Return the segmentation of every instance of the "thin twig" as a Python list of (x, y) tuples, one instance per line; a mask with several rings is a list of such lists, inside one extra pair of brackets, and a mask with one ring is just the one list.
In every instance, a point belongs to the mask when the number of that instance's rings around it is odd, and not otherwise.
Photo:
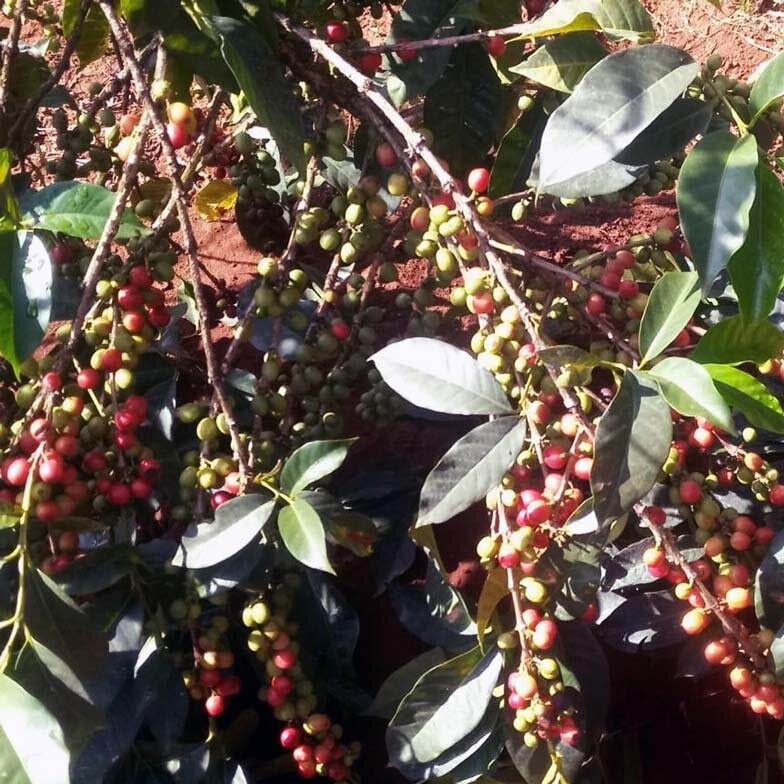
[(106, 0), (100, 0), (100, 5), (116, 38), (126, 64), (130, 70), (132, 82), (139, 98), (151, 116), (152, 122), (160, 138), (163, 151), (169, 166), (173, 192), (177, 200), (177, 210), (183, 234), (189, 274), (194, 291), (194, 297), (199, 317), (199, 329), (202, 341), (208, 382), (213, 390), (225, 419), (243, 482), (248, 472), (247, 454), (224, 390), (209, 328), (209, 311), (201, 278), (201, 267), (196, 240), (188, 209), (184, 186), (175, 150), (166, 132), (166, 127), (159, 115), (136, 52), (132, 38), (124, 21), (119, 19), (112, 4)]
[(452, 36), (435, 37), (392, 44), (388, 44), (352, 49), (352, 54), (383, 53), (405, 51), (405, 52), (421, 50), (421, 49), (451, 46), (468, 43), (485, 41), (490, 38), (515, 36), (525, 34), (528, 24), (522, 23), (502, 28)]
[(23, 18), (27, 8), (27, 0), (17, 0), (10, 30), (2, 49), (2, 68), (0, 68), (0, 117), (4, 118), (7, 112), (7, 105), (11, 66), (13, 59), (17, 53)]

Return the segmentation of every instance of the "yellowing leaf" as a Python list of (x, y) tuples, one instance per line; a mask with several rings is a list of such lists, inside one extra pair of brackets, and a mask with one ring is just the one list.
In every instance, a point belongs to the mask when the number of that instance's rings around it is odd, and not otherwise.
[(212, 221), (220, 219), (224, 213), (232, 208), (237, 200), (238, 190), (228, 179), (219, 179), (210, 182), (198, 191), (193, 202), (203, 220)]
[(490, 572), (483, 586), (478, 603), (476, 620), (478, 641), (482, 646), (486, 629), (497, 605), (509, 592), (507, 573), (504, 568), (496, 568)]

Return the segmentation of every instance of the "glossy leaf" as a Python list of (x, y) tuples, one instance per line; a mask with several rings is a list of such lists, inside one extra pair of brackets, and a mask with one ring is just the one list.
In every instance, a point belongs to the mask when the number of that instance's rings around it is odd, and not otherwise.
[(503, 94), (500, 80), (492, 66), (485, 47), (477, 43), (463, 45), (454, 49), (447, 68), (442, 77), (429, 89), (424, 102), (424, 122), (434, 135), (434, 152), (450, 163), (450, 170), (456, 177), (461, 177), (487, 153), (494, 141), (496, 120), (501, 111)]
[(740, 139), (725, 131), (715, 131), (702, 139), (690, 152), (681, 169), (676, 188), (676, 195), (681, 227), (690, 247), (693, 261), (700, 275), (703, 292), (707, 292), (717, 276), (726, 266), (732, 256), (744, 243), (749, 227), (749, 215), (756, 189), (757, 143), (752, 135)]
[(735, 429), (729, 407), (716, 388), (710, 375), (704, 367), (689, 359), (678, 357), (668, 357), (655, 365), (647, 374), (656, 380), (667, 403), (674, 409), (685, 416), (705, 418), (723, 430), (733, 433)]
[(541, 100), (537, 100), (527, 111), (522, 114), (515, 124), (504, 136), (499, 147), (493, 164), (488, 192), (490, 197), (494, 198), (523, 190), (530, 174), (543, 130), (547, 121), (547, 116), (543, 108)]
[(447, 661), (424, 674), (402, 701), (387, 729), (386, 738), (390, 760), (407, 765), (432, 762), (475, 729), (482, 720), (501, 672), (503, 655), (496, 647), (483, 657), (477, 647), (467, 652)]
[(452, 414), (507, 414), (512, 410), (505, 393), (491, 373), (480, 366), (478, 362), (466, 352), (439, 340), (427, 338), (409, 338), (389, 345), (371, 357), (386, 383), (408, 401), (422, 408)]
[(545, 86), (561, 92), (571, 93), (584, 74), (609, 52), (590, 32), (577, 32), (555, 38), (543, 44), (526, 60), (509, 70)]
[(414, 687), (417, 681), (428, 671), (441, 664), (445, 661), (444, 651), (439, 647), (435, 647), (415, 657), (389, 675), (381, 685), (371, 705), (364, 711), (364, 715), (373, 716), (389, 720), (393, 717), (401, 701)]
[(56, 673), (71, 690), (80, 693), (82, 685), (99, 672), (107, 654), (108, 644), (103, 634), (61, 588), (43, 573), (36, 570), (28, 570), (25, 576), (25, 621), (29, 634), (57, 658), (52, 662), (62, 661), (66, 668)]
[(735, 365), (747, 362), (761, 363), (781, 355), (784, 350), (784, 332), (767, 320), (760, 320), (749, 323), (740, 316), (734, 316), (720, 321), (709, 328), (699, 341), (691, 354), (691, 358), (696, 362)]
[(116, 583), (131, 572), (133, 568), (130, 545), (125, 544), (109, 545), (93, 548), (56, 573), (55, 581), (71, 596), (83, 596), (98, 592)]
[(544, 13), (523, 27), (520, 37), (539, 37), (585, 30), (601, 30), (611, 37), (635, 41), (650, 40), (655, 36), (651, 20), (643, 5), (637, 0), (561, 0)]
[(200, 523), (189, 527), (173, 560), (174, 565), (194, 569), (208, 567), (222, 562), (241, 550), (257, 537), (272, 515), (275, 508), (275, 501), (261, 494), (249, 494), (234, 498), (216, 508), (214, 521)]
[(778, 433), (784, 433), (784, 411), (779, 401), (767, 388), (763, 383), (752, 376), (736, 368), (725, 365), (713, 364), (705, 364), (706, 368), (714, 380), (717, 388), (729, 404), (740, 411), (752, 425)]
[(501, 567), (490, 570), (484, 582), (478, 602), (476, 619), (477, 635), (480, 644), (482, 646), (487, 627), (497, 606), (510, 592), (508, 581), (507, 571)]
[(31, 232), (5, 232), (0, 235), (0, 356), (6, 358), (17, 373), (20, 364), (30, 356), (42, 341), (50, 320), (52, 291), (52, 263), (46, 246), (40, 238)]
[(663, 274), (652, 289), (642, 317), (639, 332), (639, 347), (641, 355), (641, 366), (658, 355), (669, 346), (678, 334), (688, 323), (701, 299), (698, 275), (694, 272), (669, 271)]
[[(550, 193), (558, 184), (590, 171), (612, 160), (684, 91), (698, 71), (698, 67), (685, 52), (674, 47), (652, 44), (613, 53), (599, 62), (587, 73), (569, 98), (551, 115), (543, 134), (540, 153), (539, 188)], [(569, 155), (562, 154), (565, 149), (571, 150)]]
[(770, 60), (759, 74), (752, 87), (749, 97), (749, 108), (753, 114), (752, 124), (757, 120), (759, 116), (769, 108), (772, 103), (784, 96), (784, 51)]
[(672, 591), (663, 590), (634, 596), (621, 604), (599, 625), (599, 634), (603, 640), (618, 650), (634, 653), (643, 650), (653, 650), (682, 642), (686, 635), (679, 623), (684, 611), (682, 603), (675, 597)]
[(329, 561), (326, 548), (326, 538), (324, 526), (318, 514), (310, 504), (301, 497), (295, 497), (292, 503), (285, 506), (278, 515), (278, 527), (284, 543), (291, 554), (302, 563), (313, 568), (334, 574), (334, 570)]
[(9, 784), (69, 784), (69, 755), (60, 727), (50, 713), (34, 698), (5, 674), (0, 674), (0, 770), (4, 779)]
[(286, 462), (281, 472), (280, 481), (281, 488), (286, 494), (296, 495), (304, 489), (335, 472), (342, 464), (353, 442), (353, 438), (343, 440), (329, 440), (309, 442), (295, 450)]
[(237, 200), (238, 194), (238, 188), (227, 179), (216, 179), (210, 181), (196, 192), (193, 202), (200, 216), (207, 221), (219, 220), (225, 213), (233, 208)]
[(524, 442), (526, 429), (524, 420), (514, 416), (507, 416), (482, 424), (455, 443), (430, 472), (422, 489), (416, 526), (420, 527), (446, 521), (483, 497), (498, 484), (512, 465)]
[(750, 321), (765, 318), (771, 313), (784, 283), (784, 187), (772, 170), (765, 165), (758, 165), (756, 193), (749, 215), (749, 226), (745, 241), (730, 259), (728, 266), (731, 281), (738, 298), (741, 313)]
[[(109, 41), (109, 24), (101, 8), (96, 4), (91, 4), (84, 19), (76, 48), (77, 54), (81, 68), (100, 58), (105, 51)], [(78, 18), (81, 0), (65, 0), (62, 13), (63, 34), (67, 37), (71, 35)]]
[(286, 79), (279, 58), (265, 37), (254, 28), (240, 20), (224, 16), (211, 16), (202, 18), (208, 32), (219, 44), (225, 61), (241, 88), (249, 104), (263, 125), (268, 128), (290, 163), (303, 173), (305, 165), (303, 149), (304, 133), (300, 110), (291, 90), (291, 83)]
[(779, 531), (769, 546), (761, 562), (755, 577), (755, 584), (754, 595), (756, 616), (762, 626), (772, 629), (779, 629), (784, 623), (784, 532)]
[(594, 448), (595, 456), (590, 480), (594, 501), (594, 509), (601, 527), (607, 526), (629, 509), (652, 488), (671, 447), (672, 427), (669, 406), (659, 392), (655, 382), (632, 370), (625, 372), (618, 392), (598, 424)]
[[(20, 202), (24, 223), (32, 228), (58, 232), (83, 239), (98, 239), (109, 217), (115, 198), (115, 193), (101, 186), (77, 181), (63, 181), (51, 184), (37, 191), (29, 190), (22, 195)], [(126, 239), (150, 232), (138, 221), (132, 210), (125, 208), (116, 237)]]
[(576, 198), (608, 194), (616, 192), (630, 186), (643, 171), (644, 167), (621, 164), (614, 160), (610, 160), (588, 171), (570, 177), (555, 184), (544, 186), (539, 179), (539, 158), (533, 167), (529, 181), (530, 185), (538, 190), (543, 191), (555, 196), (570, 198)]
[[(472, 0), (467, 3), (462, 0), (406, 0), (393, 18), (387, 42), (392, 44), (405, 40), (412, 41), (460, 34), (466, 30), (471, 11), (477, 4)], [(385, 59), (390, 72), (386, 85), (390, 96), (397, 107), (427, 92), (429, 88), (441, 78), (450, 60), (451, 52), (449, 46), (418, 50), (414, 58), (404, 61), (395, 55), (387, 55)]]

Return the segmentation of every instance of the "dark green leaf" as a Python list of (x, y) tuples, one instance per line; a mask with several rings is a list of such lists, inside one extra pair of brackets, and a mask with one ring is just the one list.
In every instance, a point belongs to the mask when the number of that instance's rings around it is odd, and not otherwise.
[(754, 595), (756, 616), (762, 626), (772, 629), (779, 629), (784, 623), (784, 531), (779, 531), (769, 546), (755, 577), (755, 586)]
[(365, 710), (364, 714), (390, 720), (394, 715), (401, 701), (414, 687), (417, 681), (428, 671), (441, 664), (445, 661), (444, 651), (439, 647), (435, 647), (415, 657), (389, 675), (381, 685), (371, 705)]
[(5, 674), (0, 674), (0, 770), (7, 784), (70, 784), (69, 769), (69, 756), (61, 729), (50, 713), (26, 691)]
[(548, 117), (543, 109), (541, 100), (536, 100), (533, 106), (523, 113), (512, 128), (506, 133), (499, 147), (493, 164), (488, 192), (491, 198), (494, 198), (523, 190), (529, 177), (539, 144), (540, 139)]
[(682, 151), (695, 136), (704, 132), (710, 121), (712, 114), (711, 107), (705, 102), (695, 98), (679, 97), (626, 147), (615, 159), (619, 163), (630, 165), (647, 165), (670, 157)]
[(131, 547), (128, 543), (98, 547), (89, 551), (81, 557), (73, 561), (56, 574), (56, 582), (71, 596), (82, 596), (98, 592), (116, 583), (132, 571)]
[(729, 404), (743, 413), (751, 424), (776, 433), (784, 433), (784, 412), (779, 401), (767, 388), (763, 383), (747, 373), (727, 365), (705, 364), (706, 368), (714, 380), (717, 388)]
[[(102, 10), (98, 5), (93, 3), (89, 7), (82, 26), (76, 49), (81, 68), (100, 58), (106, 49), (109, 39), (109, 24)], [(63, 33), (66, 37), (71, 35), (78, 18), (81, 0), (65, 0), (63, 7), (62, 16)]]
[(677, 183), (676, 194), (681, 227), (690, 247), (694, 263), (700, 275), (703, 291), (707, 292), (717, 276), (726, 266), (732, 256), (744, 243), (749, 227), (749, 213), (754, 199), (756, 187), (757, 145), (755, 138), (750, 135), (740, 139), (725, 131), (716, 131), (704, 137), (691, 151), (682, 166)]
[(334, 574), (334, 570), (329, 561), (326, 548), (326, 537), (323, 523), (315, 509), (301, 497), (296, 497), (291, 504), (286, 505), (280, 512), (278, 518), (278, 527), (284, 543), (291, 554), (302, 563), (313, 568)]
[(480, 425), (454, 444), (428, 475), (421, 492), (418, 517), (416, 526), (421, 527), (449, 520), (478, 500), (498, 484), (512, 465), (524, 442), (526, 430), (524, 421), (514, 415), (493, 420)]
[(710, 327), (697, 344), (691, 356), (695, 362), (734, 365), (746, 362), (762, 363), (770, 359), (780, 356), (784, 348), (784, 333), (768, 320), (760, 320), (749, 323), (740, 316), (734, 316), (723, 320)]
[(336, 543), (361, 557), (366, 557), (372, 554), (378, 537), (378, 531), (372, 519), (365, 515), (355, 511), (346, 511), (336, 514), (332, 514), (325, 518), (328, 534)]
[(576, 32), (555, 38), (539, 47), (534, 53), (523, 62), (509, 70), (545, 86), (561, 92), (571, 93), (587, 71), (608, 53), (606, 48), (590, 32)]
[(305, 166), (303, 146), (304, 142), (304, 131), (299, 107), (294, 98), (290, 82), (286, 79), (279, 58), (265, 37), (252, 27), (239, 20), (224, 16), (204, 16), (202, 20), (211, 36), (219, 42), (224, 59), (241, 87), (249, 104), (263, 125), (267, 127), (291, 164), (303, 174)]
[(483, 657), (478, 648), (474, 648), (426, 672), (402, 701), (387, 729), (386, 739), (390, 760), (397, 767), (430, 763), (468, 735), (479, 725), (492, 698), (492, 692), (499, 678), (503, 661), (502, 653), (496, 647)]
[(532, 187), (556, 196), (572, 198), (576, 198), (614, 193), (631, 185), (643, 171), (644, 167), (621, 164), (614, 160), (608, 161), (589, 171), (581, 173), (549, 186), (542, 186), (539, 180), (539, 158), (533, 166), (529, 183)]
[(745, 241), (729, 261), (728, 268), (733, 287), (738, 297), (740, 312), (750, 321), (766, 318), (771, 312), (784, 282), (784, 188), (774, 172), (764, 164), (759, 164), (757, 171), (756, 193), (749, 215), (749, 226)]
[(688, 323), (701, 299), (698, 276), (696, 272), (688, 272), (668, 271), (655, 284), (649, 296), (641, 322), (639, 333), (639, 347), (641, 355), (641, 365), (656, 357), (669, 346), (678, 334)]
[(386, 383), (400, 395), (415, 405), (430, 410), (454, 414), (507, 414), (512, 410), (505, 393), (491, 373), (480, 366), (477, 361), (466, 352), (439, 340), (427, 338), (409, 338), (389, 345), (371, 357)]
[[(25, 223), (33, 228), (59, 232), (84, 239), (99, 239), (115, 201), (115, 193), (99, 185), (73, 181), (63, 181), (51, 184), (37, 191), (29, 190), (23, 194), (20, 203)], [(131, 210), (125, 208), (116, 237), (124, 239), (150, 232), (139, 221)]]
[[(587, 73), (569, 98), (551, 115), (543, 134), (540, 153), (539, 188), (550, 193), (560, 183), (593, 170), (611, 161), (623, 150), (660, 114), (682, 93), (697, 73), (698, 67), (685, 52), (674, 47), (652, 44), (613, 53), (599, 62)], [(569, 155), (562, 154), (565, 149), (569, 149)]]
[(520, 37), (540, 37), (583, 30), (603, 30), (609, 37), (626, 39), (637, 42), (641, 40), (651, 40), (654, 36), (654, 30), (650, 17), (642, 4), (636, 0), (561, 0), (524, 27)]
[(591, 478), (591, 488), (594, 498), (594, 510), (602, 528), (627, 511), (648, 492), (655, 482), (671, 446), (672, 424), (669, 407), (654, 382), (634, 371), (626, 371), (617, 394), (603, 415), (598, 425), (594, 447), (595, 454)]
[[(26, 571), (24, 618), (29, 634), (63, 663), (73, 677), (66, 684), (72, 691), (79, 692), (79, 684), (87, 681), (100, 671), (108, 650), (107, 642), (103, 634), (71, 599), (49, 577), (34, 569)], [(54, 673), (62, 678), (63, 673)]]
[[(403, 40), (413, 41), (461, 34), (466, 31), (469, 16), (466, 12), (476, 10), (475, 0), (421, 0), (406, 0), (392, 21), (387, 43), (393, 44)], [(395, 105), (399, 107), (406, 102), (425, 94), (429, 88), (441, 78), (450, 60), (451, 51), (448, 46), (417, 50), (417, 56), (405, 62), (395, 55), (387, 55), (385, 59), (391, 73), (387, 81), (387, 89)]]
[(180, 547), (173, 560), (174, 565), (195, 569), (211, 566), (222, 562), (241, 550), (256, 538), (270, 518), (275, 508), (275, 501), (263, 495), (250, 494), (234, 498), (216, 508), (214, 521), (191, 526), (183, 537)]
[(456, 177), (461, 177), (481, 160), (494, 142), (496, 119), (500, 113), (503, 96), (501, 83), (491, 63), (486, 49), (481, 44), (473, 43), (463, 45), (454, 49), (445, 73), (428, 91), (424, 104), (424, 122), (434, 135), (434, 152), (450, 163), (450, 170)]
[(353, 441), (351, 438), (342, 440), (329, 440), (309, 442), (295, 450), (285, 464), (281, 472), (280, 481), (281, 491), (291, 495), (296, 495), (304, 489), (335, 472), (342, 464)]
[(50, 257), (43, 241), (31, 232), (5, 232), (0, 235), (0, 353), (17, 372), (20, 364), (30, 356), (42, 340), (49, 323), (51, 310), (52, 268)]
[(703, 417), (727, 432), (734, 433), (735, 429), (730, 409), (716, 388), (710, 375), (704, 367), (689, 359), (678, 357), (667, 357), (657, 364), (647, 373), (657, 381), (664, 397), (670, 406), (683, 415), (693, 417)]
[(619, 650), (634, 653), (643, 650), (653, 650), (682, 642), (686, 635), (679, 623), (684, 611), (682, 604), (671, 591), (666, 590), (633, 596), (619, 606), (599, 627), (599, 632), (602, 639)]
[(749, 98), (749, 108), (753, 114), (752, 124), (777, 100), (784, 96), (784, 52), (777, 55), (767, 63), (753, 84)]

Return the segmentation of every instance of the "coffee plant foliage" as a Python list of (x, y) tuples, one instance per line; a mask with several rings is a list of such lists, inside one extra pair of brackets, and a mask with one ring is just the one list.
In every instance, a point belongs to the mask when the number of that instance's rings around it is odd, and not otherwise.
[[(770, 734), (784, 715), (784, 557), (782, 455), (784, 228), (781, 143), (784, 54), (772, 57), (748, 82), (726, 76), (718, 54), (703, 62), (657, 38), (642, 0), (408, 0), (386, 4), (356, 0), (66, 0), (61, 8), (36, 0), (8, 0), (3, 7), (0, 110), (0, 769), (18, 784), (123, 782), (242, 783), (283, 773), (348, 783), (376, 776), (385, 761), (364, 754), (359, 739), (369, 726), (384, 728), (388, 763), (409, 781), (559, 783), (588, 781), (601, 750), (611, 695), (606, 651), (680, 651), (679, 672), (698, 677), (717, 667)], [(616, 244), (551, 255), (528, 246), (524, 229), (529, 214), (627, 204), (674, 189), (678, 212)], [(357, 659), (356, 574), (422, 646), (375, 690)], [(234, 290), (211, 269), (202, 223), (234, 221), (259, 264)], [(482, 586), (475, 592), (451, 579), (438, 545), (466, 541), (477, 514), (487, 531), (463, 553), (481, 566)], [(425, 437), (404, 463), (382, 456), (402, 420), (418, 420), (418, 433), (448, 433), (426, 472)], [(380, 46), (364, 40), (371, 20), (384, 17), (388, 36)], [(88, 83), (86, 67), (108, 63), (104, 83)]]

